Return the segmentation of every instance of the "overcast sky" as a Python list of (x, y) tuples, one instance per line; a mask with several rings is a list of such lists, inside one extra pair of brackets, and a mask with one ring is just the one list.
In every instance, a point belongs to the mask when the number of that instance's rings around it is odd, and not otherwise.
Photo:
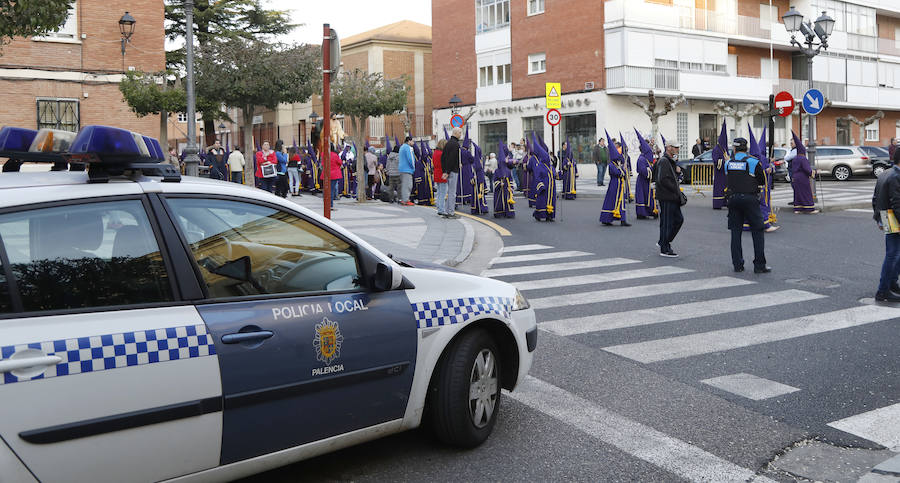
[(294, 42), (320, 44), (322, 35), (322, 25), (327, 22), (343, 38), (370, 30), (402, 20), (410, 20), (427, 25), (431, 25), (431, 0), (335, 0), (327, 1), (305, 0), (269, 0), (263, 3), (269, 8), (284, 10), (290, 10), (294, 23), (304, 24), (280, 40)]

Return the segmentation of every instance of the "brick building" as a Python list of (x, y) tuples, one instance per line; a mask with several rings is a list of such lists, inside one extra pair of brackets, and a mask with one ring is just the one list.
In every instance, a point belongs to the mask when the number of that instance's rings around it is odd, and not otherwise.
[[(651, 124), (644, 112), (630, 101), (629, 96), (646, 97), (650, 89), (663, 98), (684, 94), (688, 101), (658, 121), (662, 133), (689, 145), (698, 137), (708, 137), (714, 142), (718, 126), (726, 116), (731, 136), (746, 135), (748, 121), (758, 130), (764, 125), (762, 116), (742, 118), (739, 126), (715, 104), (721, 100), (729, 104), (767, 103), (769, 95), (786, 89), (799, 101), (808, 84), (807, 60), (791, 46), (781, 18), (790, 7), (788, 0), (433, 0), (434, 131), (449, 124), (451, 96), (457, 95), (462, 101), (458, 111), (469, 118), (470, 135), (483, 145), (496, 146), (498, 140), (518, 140), (533, 130), (549, 138), (550, 130), (545, 121), (545, 82), (562, 82), (563, 99), (561, 137), (570, 136), (580, 160), (589, 160), (589, 148), (607, 128), (616, 137), (620, 129), (630, 143), (635, 143), (632, 126), (648, 132)], [(900, 132), (900, 2), (893, 0), (797, 0), (792, 3), (801, 14), (814, 19), (824, 10), (837, 21), (827, 50), (815, 58), (812, 73), (817, 86), (832, 103), (817, 119), (817, 138), (820, 143), (885, 145)], [(776, 144), (788, 142), (791, 128), (800, 133), (801, 119), (798, 108), (793, 116), (776, 122)], [(847, 114), (864, 119), (882, 109), (886, 117), (861, 130), (845, 118)]]
[[(164, 32), (164, 6), (161, 0), (76, 0), (65, 24), (56, 32), (43, 37), (17, 38), (0, 50), (0, 106), (0, 125), (33, 128), (54, 128), (75, 131), (86, 125), (97, 124), (113, 125), (156, 137), (161, 133), (159, 116), (137, 117), (123, 100), (118, 85), (125, 70), (159, 71), (165, 69)], [(127, 10), (136, 21), (134, 31), (123, 57), (119, 21)]]

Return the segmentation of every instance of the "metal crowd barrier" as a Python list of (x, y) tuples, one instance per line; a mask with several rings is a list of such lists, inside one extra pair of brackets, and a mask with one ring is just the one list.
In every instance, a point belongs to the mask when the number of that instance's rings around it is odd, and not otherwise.
[(713, 183), (713, 173), (714, 171), (712, 163), (697, 163), (692, 165), (691, 166), (691, 186), (695, 191), (697, 193), (705, 195), (703, 191), (708, 190), (712, 191)]

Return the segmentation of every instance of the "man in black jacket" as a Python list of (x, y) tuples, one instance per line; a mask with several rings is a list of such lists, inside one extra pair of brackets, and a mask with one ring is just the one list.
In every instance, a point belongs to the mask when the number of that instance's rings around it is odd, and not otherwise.
[(879, 285), (875, 297), (876, 301), (900, 302), (900, 287), (897, 283), (898, 274), (900, 274), (900, 233), (892, 232), (891, 223), (882, 214), (889, 215), (886, 210), (892, 210), (892, 214), (895, 218), (900, 212), (900, 166), (900, 149), (898, 149), (892, 158), (895, 166), (880, 175), (876, 184), (873, 199), (874, 218), (880, 229), (885, 232), (885, 242), (886, 252), (882, 267)]
[(659, 214), (660, 232), (658, 244), (660, 251), (660, 256), (673, 258), (679, 256), (672, 250), (671, 243), (677, 235), (684, 221), (681, 211), (679, 177), (681, 170), (677, 165), (676, 161), (680, 147), (678, 142), (667, 143), (665, 153), (655, 165), (653, 176), (656, 180), (656, 198), (659, 202)]
[(445, 146), (441, 156), (441, 165), (442, 171), (447, 180), (447, 198), (444, 217), (449, 218), (460, 218), (455, 213), (455, 205), (460, 162), (460, 147), (459, 140), (462, 135), (462, 130), (459, 128), (453, 128), (451, 136)]

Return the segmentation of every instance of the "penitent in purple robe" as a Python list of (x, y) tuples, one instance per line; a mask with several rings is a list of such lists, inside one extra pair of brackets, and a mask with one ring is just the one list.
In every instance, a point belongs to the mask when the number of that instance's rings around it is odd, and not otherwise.
[(498, 156), (498, 165), (494, 175), (493, 184), (494, 218), (515, 218), (514, 195), (511, 167), (515, 164), (506, 161), (513, 158), (502, 141), (500, 141)]
[(793, 208), (795, 213), (808, 213), (815, 210), (815, 203), (812, 191), (811, 181), (812, 173), (811, 167), (806, 155), (806, 148), (795, 134), (792, 132), (797, 153), (791, 164), (791, 183), (794, 194), (793, 201), (794, 203)]
[(473, 193), (471, 210), (471, 214), (488, 214), (489, 210), (486, 197), (487, 191), (485, 174), (483, 165), (482, 152), (479, 146), (473, 143), (475, 148), (475, 153), (473, 166), (474, 170), (473, 183)]
[(533, 185), (534, 205), (533, 217), (539, 221), (554, 221), (556, 214), (556, 173), (551, 161), (550, 155), (544, 148), (542, 143), (538, 143), (532, 132), (533, 162), (532, 171), (534, 179)]
[(639, 132), (635, 129), (636, 134), (638, 138), (640, 147), (640, 155), (637, 161), (635, 188), (635, 206), (637, 218), (653, 217), (657, 217), (658, 213), (652, 181), (652, 167), (651, 162), (653, 154), (652, 149)]
[(724, 161), (724, 155), (727, 151), (727, 134), (725, 121), (723, 120), (721, 130), (716, 145), (713, 150), (712, 158), (713, 164), (713, 190), (712, 205), (713, 209), (721, 209), (726, 206), (725, 198), (725, 194), (727, 183)]
[[(614, 148), (610, 150), (610, 158), (608, 166), (609, 179), (609, 183), (601, 210), (599, 221), (605, 224), (610, 224), (618, 220), (627, 223), (626, 192), (625, 188), (626, 182), (626, 173), (623, 164), (624, 160), (621, 154)], [(610, 145), (614, 145), (611, 139), (608, 139)]]

